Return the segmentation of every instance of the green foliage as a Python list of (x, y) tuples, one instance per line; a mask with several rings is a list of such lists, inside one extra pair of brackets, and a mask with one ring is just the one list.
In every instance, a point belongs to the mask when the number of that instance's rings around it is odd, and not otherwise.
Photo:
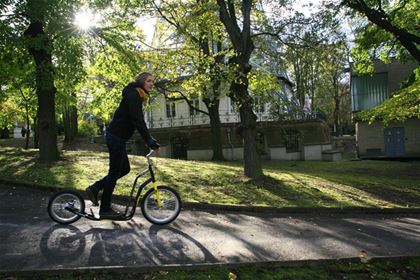
[(16, 115), (18, 115), (20, 110), (16, 103), (15, 103), (10, 100), (6, 100), (2, 102), (0, 102), (0, 129), (5, 128), (12, 128), (16, 119), (15, 120)]
[[(84, 83), (79, 92), (79, 103), (87, 106), (80, 108), (83, 114), (89, 113), (107, 122), (110, 121), (111, 114), (114, 112), (121, 98), (121, 93), (124, 86), (133, 79), (133, 78), (145, 63), (141, 61), (140, 57), (137, 58), (139, 68), (135, 69), (130, 68), (130, 66), (124, 62), (124, 54), (120, 53), (115, 49), (111, 47), (108, 47), (97, 53), (92, 58), (92, 62), (86, 68), (87, 74), (87, 78)], [(93, 97), (88, 103), (87, 100), (89, 96)]]
[[(171, 81), (177, 81), (178, 86), (182, 88), (185, 97), (191, 99), (199, 96), (203, 98), (213, 98), (217, 101), (220, 95), (219, 89), (212, 90), (216, 83), (215, 80), (221, 80), (226, 70), (220, 58), (226, 55), (226, 51), (222, 46), (223, 29), (216, 12), (217, 6), (213, 1), (174, 1), (170, 2), (162, 2), (157, 9), (159, 13), (166, 21), (158, 23), (158, 30), (163, 30), (158, 33), (160, 40), (168, 40), (164, 36), (169, 37), (171, 41), (176, 41), (177, 45), (168, 50), (160, 50), (157, 73), (159, 78), (164, 78)], [(188, 79), (183, 78), (188, 75)], [(173, 34), (167, 31), (173, 31)]]
[(81, 33), (81, 39), (83, 42), (83, 53), (85, 57), (83, 61), (83, 68), (79, 72), (85, 75), (80, 75), (79, 82), (77, 89), (78, 97), (77, 101), (81, 115), (88, 114), (92, 115), (106, 122), (109, 122), (111, 115), (118, 105), (121, 98), (121, 92), (124, 86), (129, 82), (140, 72), (144, 71), (155, 72), (150, 65), (148, 52), (141, 51), (142, 42), (144, 41), (144, 37), (136, 22), (138, 18), (142, 16), (143, 9), (147, 8), (142, 1), (120, 1), (115, 6), (112, 2), (106, 1), (96, 1), (90, 5), (98, 13), (104, 15), (99, 27), (93, 28), (86, 33)]
[[(356, 29), (356, 35), (355, 46), (352, 51), (352, 55), (355, 61), (355, 70), (361, 74), (373, 73), (373, 68), (372, 59), (378, 59), (387, 62), (391, 57), (395, 57), (400, 60), (405, 60), (410, 58), (411, 56), (405, 46), (403, 46), (397, 35), (385, 30), (384, 26), (380, 26), (371, 22), (370, 21)], [(420, 17), (418, 11), (418, 0), (380, 1), (365, 1), (343, 0), (344, 4), (352, 8), (351, 12), (358, 11), (357, 15), (353, 13), (350, 15), (359, 21), (376, 12), (381, 15), (382, 19), (395, 30), (400, 30), (419, 36)], [(361, 2), (367, 5), (365, 9), (357, 8)]]
[[(123, 84), (139, 72), (145, 63), (140, 58), (138, 49), (143, 37), (140, 31), (136, 27), (136, 22), (139, 16), (145, 8), (144, 1), (119, 1), (115, 3), (104, 1), (88, 2), (81, 0), (58, 1), (60, 0), (24, 1), (11, 0), (3, 3), (0, 7), (2, 15), (0, 19), (0, 46), (2, 50), (0, 57), (0, 84), (4, 87), (1, 92), (14, 97), (15, 103), (20, 97), (20, 91), (26, 95), (26, 103), (31, 109), (33, 118), (37, 104), (33, 89), (35, 88), (35, 65), (27, 50), (28, 43), (37, 48), (44, 43), (41, 39), (29, 41), (22, 35), (27, 28), (30, 20), (41, 19), (45, 24), (45, 31), (44, 38), (51, 38), (52, 44), (48, 49), (53, 57), (54, 84), (57, 90), (56, 99), (56, 113), (60, 114), (68, 108), (77, 104), (82, 114), (95, 110), (91, 108), (100, 108), (98, 115), (106, 120), (109, 116), (109, 112), (116, 106), (117, 98), (109, 99), (109, 95), (87, 106), (89, 98), (85, 93), (100, 92), (102, 88), (116, 82), (120, 94)], [(89, 7), (96, 12), (102, 14), (102, 21), (96, 26), (84, 32), (77, 29), (73, 22), (76, 13), (83, 7)], [(85, 87), (93, 85), (85, 82), (93, 79), (104, 81), (103, 87), (100, 82), (92, 84), (97, 87), (89, 88)], [(3, 120), (10, 115), (14, 115), (14, 111), (2, 112)], [(102, 66), (96, 67), (97, 60), (104, 62)], [(80, 97), (75, 99), (76, 93), (81, 93)], [(11, 110), (9, 105), (2, 108)], [(114, 90), (107, 88), (106, 92)]]
[(279, 98), (274, 94), (277, 92), (282, 91), (280, 83), (274, 75), (268, 72), (263, 72), (257, 69), (253, 69), (248, 75), (249, 81), (249, 87), (252, 92), (253, 96), (259, 97), (261, 102), (266, 103), (270, 101)]
[(304, 106), (306, 98), (310, 100), (312, 113), (325, 112), (327, 123), (331, 126), (348, 128), (352, 127), (350, 109), (350, 101), (348, 83), (348, 75), (343, 71), (348, 65), (348, 48), (344, 32), (341, 30), (339, 8), (329, 5), (323, 5), (319, 12), (306, 16), (298, 11), (288, 17), (281, 14), (277, 11), (273, 12), (279, 17), (271, 25), (277, 33), (284, 45), (280, 45), (280, 59), (273, 55), (281, 64), (288, 73), (295, 84), (289, 100), (275, 100), (271, 102), (277, 105), (272, 111), (273, 116), (282, 119), (288, 119), (301, 118), (305, 116)]
[(2, 88), (0, 95), (0, 126), (12, 127), (15, 121), (24, 121), (29, 113), (30, 119), (35, 117), (37, 101), (35, 94), (35, 70), (34, 63), (29, 56), (21, 36), (24, 30), (25, 26), (20, 20), (21, 18), (13, 13), (13, 8), (15, 12), (21, 11), (24, 7), (20, 2), (13, 7), (5, 4), (2, 8), (2, 14), (8, 12), (8, 16), (2, 16), (0, 20), (0, 46), (1, 50), (0, 57), (0, 84)]
[(95, 122), (93, 121), (79, 120), (78, 125), (78, 132), (79, 136), (86, 137), (90, 137), (95, 136), (98, 134), (98, 130), (99, 128)]

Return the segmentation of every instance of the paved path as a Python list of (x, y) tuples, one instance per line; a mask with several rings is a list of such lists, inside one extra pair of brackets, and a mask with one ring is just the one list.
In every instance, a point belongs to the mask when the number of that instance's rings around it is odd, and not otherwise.
[(188, 264), (291, 260), (322, 259), (368, 256), (420, 255), (420, 215), (321, 215), (283, 214), (222, 213), (184, 210), (175, 222), (168, 226), (155, 226), (150, 224), (139, 214), (130, 222), (119, 222), (105, 221), (96, 222), (83, 219), (69, 226), (59, 226), (49, 219), (46, 209), (48, 198), (52, 193), (29, 188), (0, 185), (0, 270), (26, 270), (106, 266), (155, 266), (165, 264)]

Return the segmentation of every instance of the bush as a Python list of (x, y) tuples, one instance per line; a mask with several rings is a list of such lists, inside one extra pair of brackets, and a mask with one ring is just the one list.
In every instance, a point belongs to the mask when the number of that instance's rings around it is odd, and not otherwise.
[(78, 123), (78, 135), (84, 137), (91, 137), (96, 136), (98, 131), (98, 127), (94, 121), (90, 121), (80, 120)]

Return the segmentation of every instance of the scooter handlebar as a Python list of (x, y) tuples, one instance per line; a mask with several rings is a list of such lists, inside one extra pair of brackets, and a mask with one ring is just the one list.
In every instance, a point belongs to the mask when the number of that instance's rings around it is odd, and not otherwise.
[(154, 152), (156, 150), (150, 149), (149, 153), (144, 157), (149, 158), (150, 158), (150, 157)]

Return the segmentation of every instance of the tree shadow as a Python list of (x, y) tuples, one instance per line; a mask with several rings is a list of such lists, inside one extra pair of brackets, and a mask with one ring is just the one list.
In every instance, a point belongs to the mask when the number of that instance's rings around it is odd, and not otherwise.
[[(353, 257), (360, 257), (364, 254), (371, 256), (414, 255), (420, 250), (420, 245), (418, 241), (420, 234), (419, 228), (420, 222), (418, 218), (410, 220), (410, 215), (392, 216), (378, 216), (378, 215), (354, 217), (341, 216), (337, 217), (324, 217), (309, 215), (295, 215), (287, 217), (283, 215), (246, 214), (236, 213), (227, 213), (222, 215), (227, 219), (225, 223), (217, 223), (212, 219), (201, 220), (201, 226), (222, 232), (227, 236), (225, 240), (231, 240), (243, 249), (237, 254), (226, 256), (225, 260), (229, 262), (286, 260), (293, 259), (315, 259)], [(248, 224), (257, 228), (250, 227), (246, 230)], [(254, 235), (260, 238), (248, 237)], [(270, 240), (265, 243), (261, 240)], [(240, 223), (243, 227), (237, 227)]]
[[(33, 150), (25, 151), (27, 150), (12, 148), (1, 148), (2, 155), (5, 159), (1, 162), (5, 163), (0, 168), (0, 173), (3, 179), (6, 179), (25, 183), (50, 186), (53, 187), (63, 187), (74, 186), (74, 184), (77, 179), (77, 171), (73, 163), (64, 156), (61, 155), (59, 160), (51, 163), (46, 163), (39, 160), (37, 151)], [(56, 171), (62, 166), (66, 166), (66, 169), (62, 169), (61, 171)]]
[(275, 161), (266, 163), (266, 169), (272, 172), (282, 172), (290, 175), (297, 179), (299, 174), (314, 178), (320, 178), (327, 181), (345, 186), (350, 186), (353, 190), (344, 191), (343, 187), (340, 191), (346, 196), (351, 196), (353, 200), (367, 206), (376, 206), (375, 203), (370, 203), (360, 199), (360, 194), (357, 190), (367, 193), (374, 199), (380, 200), (405, 207), (408, 205), (416, 207), (420, 207), (420, 184), (418, 184), (420, 177), (420, 162), (400, 163), (386, 162), (382, 162), (378, 165), (373, 161), (363, 161), (353, 162), (349, 161), (337, 162), (297, 162), (289, 163)]
[(320, 190), (295, 176), (293, 176), (294, 180), (300, 185), (297, 187), (287, 184), (282, 180), (266, 175), (259, 179), (252, 179), (245, 182), (245, 187), (251, 187), (265, 190), (267, 194), (261, 197), (259, 197), (260, 201), (267, 202), (275, 207), (276, 203), (282, 202), (283, 207), (285, 203), (288, 206), (310, 207), (325, 206), (325, 205), (332, 206), (336, 205), (339, 206), (350, 206), (350, 204), (339, 201), (335, 198), (328, 195), (320, 191)]

